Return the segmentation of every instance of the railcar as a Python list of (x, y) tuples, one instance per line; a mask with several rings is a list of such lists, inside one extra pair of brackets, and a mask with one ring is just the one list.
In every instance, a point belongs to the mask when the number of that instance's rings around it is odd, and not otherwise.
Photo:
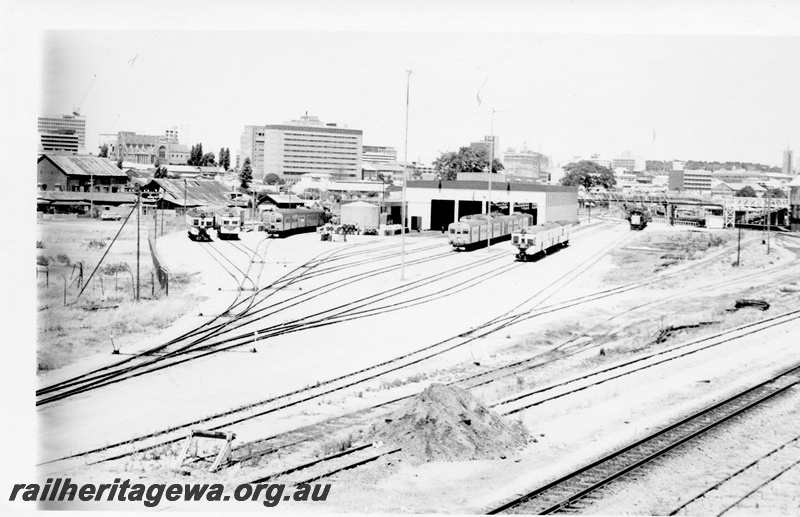
[(572, 224), (568, 222), (560, 222), (552, 222), (534, 226), (530, 226), (512, 234), (511, 241), (514, 246), (518, 249), (517, 259), (523, 261), (531, 260), (537, 257), (546, 255), (547, 252), (557, 247), (564, 247), (568, 245), (571, 231)]
[(186, 212), (186, 220), (188, 228), (188, 237), (194, 241), (210, 241), (211, 239), (209, 232), (214, 225), (214, 214), (208, 211), (197, 209), (191, 209)]
[(650, 212), (645, 208), (639, 207), (635, 207), (629, 210), (627, 219), (630, 223), (630, 230), (643, 230), (651, 219)]
[(282, 237), (297, 233), (313, 231), (326, 222), (326, 214), (324, 210), (320, 210), (301, 208), (295, 209), (278, 209), (264, 212), (262, 216), (262, 220), (265, 224), (266, 230), (270, 236), (277, 237)]
[(240, 236), (242, 224), (242, 219), (240, 215), (234, 211), (230, 210), (214, 213), (214, 228), (216, 229), (218, 238), (223, 239), (240, 239)]
[(490, 215), (480, 214), (464, 216), (457, 222), (451, 223), (448, 227), (448, 240), (455, 250), (463, 250), (472, 249), (488, 243), (489, 237), (493, 243), (509, 239), (512, 233), (527, 227), (531, 225), (533, 219), (531, 214), (519, 213), (506, 216), (494, 214)]

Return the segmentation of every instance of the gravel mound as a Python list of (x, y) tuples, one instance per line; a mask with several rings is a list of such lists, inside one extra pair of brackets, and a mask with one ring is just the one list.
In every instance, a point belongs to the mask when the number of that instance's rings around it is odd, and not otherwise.
[(421, 461), (455, 461), (475, 459), (499, 459), (527, 444), (527, 431), (521, 423), (508, 420), (487, 408), (464, 389), (432, 383), (427, 389), (407, 402), (405, 406), (392, 413), (376, 430), (376, 439), (403, 449), (403, 455)]

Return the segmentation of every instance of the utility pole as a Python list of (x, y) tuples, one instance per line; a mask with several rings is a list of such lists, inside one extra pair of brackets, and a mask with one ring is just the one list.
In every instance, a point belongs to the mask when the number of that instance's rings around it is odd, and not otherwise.
[(766, 215), (767, 231), (767, 256), (770, 252), (770, 236), (771, 228), (770, 230), (771, 222), (771, 214), (770, 210), (771, 206), (771, 202), (770, 197), (767, 197), (767, 211)]
[(90, 183), (89, 187), (90, 201), (90, 221), (93, 217), (93, 171), (90, 171)]
[(493, 122), (495, 110), (492, 107), (491, 114), (491, 132), (489, 146), (489, 161), (488, 170), (489, 174), (488, 179), (488, 203), (487, 207), (488, 225), (488, 231), (487, 250), (489, 250), (491, 243), (491, 239), (493, 231), (493, 221), (491, 216), (492, 212), (491, 204), (492, 184), (492, 175), (493, 155), (494, 145)]
[(409, 107), (410, 91), (410, 76), (413, 70), (406, 70), (407, 74), (407, 89), (406, 110), (405, 133), (403, 176), (402, 203), (401, 208), (401, 281), (405, 281), (404, 274), (404, 262), (405, 240), (406, 212), (406, 185), (407, 181), (408, 131)]
[(136, 276), (136, 296), (135, 298), (138, 302), (140, 295), (139, 289), (140, 287), (140, 230), (141, 208), (141, 189), (140, 186), (137, 190), (137, 237), (136, 241), (137, 245)]
[(737, 268), (740, 264), (740, 254), (741, 236), (742, 230), (741, 225), (738, 229), (737, 253), (737, 259), (736, 264)]

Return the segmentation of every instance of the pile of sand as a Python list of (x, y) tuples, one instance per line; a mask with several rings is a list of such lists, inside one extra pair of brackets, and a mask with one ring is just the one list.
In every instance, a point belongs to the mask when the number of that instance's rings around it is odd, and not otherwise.
[(420, 461), (454, 461), (474, 459), (498, 459), (527, 445), (527, 431), (521, 423), (507, 420), (484, 406), (464, 389), (436, 384), (432, 384), (424, 391), (411, 399), (401, 408), (391, 414), (376, 430), (376, 439), (397, 447), (402, 447), (404, 455)]

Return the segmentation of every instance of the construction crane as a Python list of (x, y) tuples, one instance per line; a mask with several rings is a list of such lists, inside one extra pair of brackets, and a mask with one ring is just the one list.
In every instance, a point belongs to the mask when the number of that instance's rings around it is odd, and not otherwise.
[(77, 107), (74, 107), (73, 112), (74, 116), (80, 116), (80, 110), (86, 99), (91, 89), (95, 79), (96, 79), (96, 74), (95, 74), (92, 79), (83, 97)]

